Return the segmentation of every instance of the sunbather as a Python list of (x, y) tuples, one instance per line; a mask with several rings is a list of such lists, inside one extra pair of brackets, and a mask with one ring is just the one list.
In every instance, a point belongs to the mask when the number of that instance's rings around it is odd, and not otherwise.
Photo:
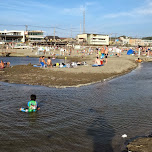
[(95, 64), (100, 65), (101, 65), (101, 61), (98, 56), (95, 61)]

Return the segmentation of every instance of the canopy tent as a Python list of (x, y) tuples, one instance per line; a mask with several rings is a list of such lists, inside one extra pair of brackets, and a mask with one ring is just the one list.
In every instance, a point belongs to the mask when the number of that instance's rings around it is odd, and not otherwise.
[(135, 54), (134, 53), (134, 52), (131, 48), (129, 51), (128, 49), (127, 55)]

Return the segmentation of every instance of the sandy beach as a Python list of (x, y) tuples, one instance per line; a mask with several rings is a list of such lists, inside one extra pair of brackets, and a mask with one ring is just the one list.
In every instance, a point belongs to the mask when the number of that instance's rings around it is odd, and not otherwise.
[[(104, 81), (111, 78), (122, 75), (128, 72), (129, 72), (137, 67), (137, 65), (135, 62), (136, 57), (132, 56), (128, 56), (127, 57), (126, 52), (122, 53), (121, 57), (113, 56), (109, 56), (108, 59), (108, 63), (101, 67), (92, 67), (92, 63), (93, 64), (96, 57), (95, 53), (91, 55), (85, 56), (82, 59), (81, 54), (77, 54), (76, 52), (77, 51), (73, 52), (71, 56), (67, 56), (68, 62), (74, 61), (76, 62), (80, 61), (84, 61), (87, 62), (87, 65), (78, 66), (74, 68), (36, 68), (31, 65), (20, 65), (9, 68), (4, 69), (4, 71), (0, 72), (0, 81), (12, 83), (22, 84), (35, 85), (40, 85), (50, 87), (77, 87), (81, 86), (95, 83), (99, 82)], [(15, 51), (17, 52), (19, 56), (35, 56), (35, 52), (30, 50), (19, 50)], [(58, 58), (65, 58), (62, 56), (58, 56)], [(12, 57), (13, 55), (17, 55), (12, 53)]]

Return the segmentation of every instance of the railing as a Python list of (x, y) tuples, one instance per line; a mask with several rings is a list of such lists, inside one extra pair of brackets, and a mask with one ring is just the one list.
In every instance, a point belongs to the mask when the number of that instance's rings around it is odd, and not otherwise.
[(24, 36), (20, 34), (0, 34), (0, 36), (6, 37), (5, 36), (7, 37), (8, 36)]
[(23, 41), (19, 40), (12, 40), (14, 41), (10, 40), (2, 40), (4, 41), (0, 41), (1, 42), (5, 43), (5, 42), (9, 43), (7, 42), (12, 42), (17, 43), (15, 42), (19, 43)]

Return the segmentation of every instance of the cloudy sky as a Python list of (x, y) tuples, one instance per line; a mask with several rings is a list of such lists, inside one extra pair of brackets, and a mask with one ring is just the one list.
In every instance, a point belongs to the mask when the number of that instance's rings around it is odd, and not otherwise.
[[(29, 25), (28, 28), (30, 30), (41, 30), (45, 31), (47, 35), (53, 35), (53, 27), (57, 27), (56, 30), (56, 35), (61, 36), (74, 36), (80, 33), (80, 24), (83, 25), (83, 12), (85, 9), (85, 24), (86, 32), (91, 33), (112, 34), (117, 33), (118, 36), (123, 35), (137, 37), (152, 36), (152, 0), (96, 0), (92, 1), (86, 0), (74, 0), (76, 1), (68, 0), (8, 0), (0, 0), (0, 30), (8, 29), (6, 30), (16, 29), (25, 30), (25, 27), (22, 25)], [(19, 25), (17, 26), (10, 26), (12, 25)]]

